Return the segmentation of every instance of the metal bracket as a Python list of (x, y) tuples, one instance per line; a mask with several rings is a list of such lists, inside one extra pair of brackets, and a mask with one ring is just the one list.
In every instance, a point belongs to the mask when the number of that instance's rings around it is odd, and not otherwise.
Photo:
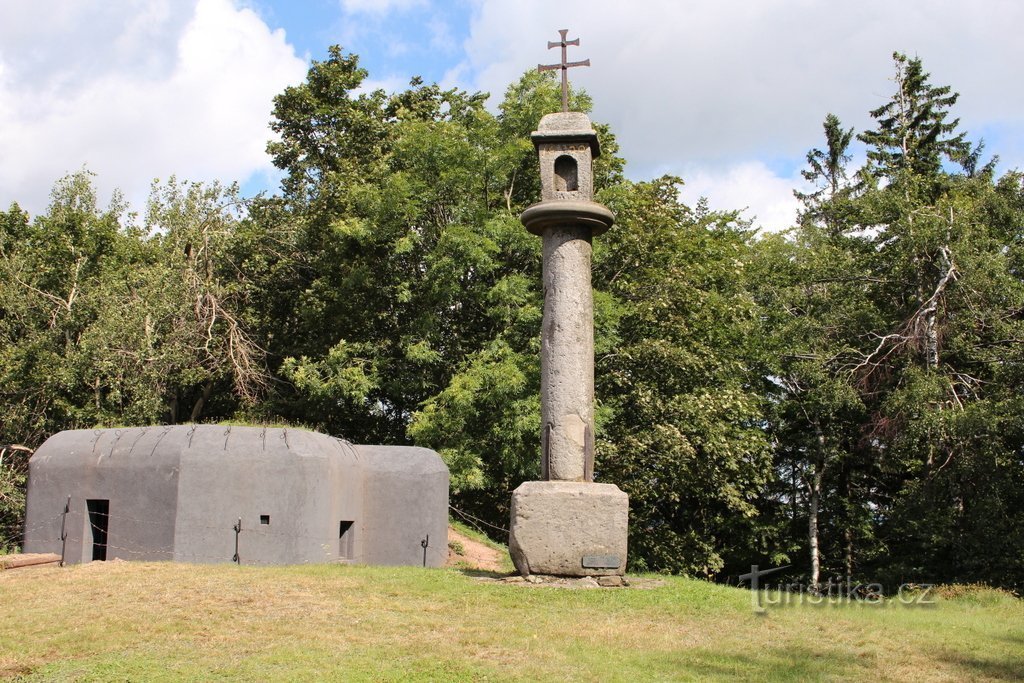
[(594, 478), (594, 453), (595, 447), (593, 430), (589, 422), (585, 425), (584, 444), (584, 481), (588, 482), (592, 482)]
[(550, 479), (549, 474), (549, 460), (550, 444), (552, 428), (552, 424), (549, 422), (545, 424), (542, 438), (541, 481), (547, 481)]

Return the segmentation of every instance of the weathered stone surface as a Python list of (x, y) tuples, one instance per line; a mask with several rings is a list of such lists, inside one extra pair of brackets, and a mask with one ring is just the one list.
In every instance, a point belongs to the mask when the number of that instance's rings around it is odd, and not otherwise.
[[(509, 549), (516, 568), (522, 575), (545, 574), (561, 576), (595, 576), (624, 574), (627, 558), (628, 496), (614, 485), (582, 482), (547, 481), (522, 483), (512, 495)], [(619, 567), (583, 567), (583, 556), (615, 556), (622, 559)]]
[(578, 227), (550, 228), (543, 238), (543, 280), (545, 293), (542, 335), (541, 379), (542, 431), (542, 452), (545, 456), (544, 475), (546, 479), (568, 481), (587, 481), (586, 458), (588, 452), (592, 452), (594, 378), (593, 310), (591, 280), (591, 245), (587, 229)]
[(537, 135), (558, 132), (564, 134), (594, 134), (589, 116), (582, 112), (553, 112), (543, 116), (538, 125)]
[[(591, 200), (593, 196), (593, 159), (600, 155), (599, 142), (586, 114), (575, 112), (560, 112), (546, 115), (542, 118), (537, 130), (530, 135), (538, 152), (542, 185), (542, 200)], [(568, 161), (575, 169), (575, 182), (573, 186), (566, 186), (559, 182), (559, 170)], [(555, 163), (564, 158), (563, 164)]]
[(542, 236), (549, 227), (572, 225), (588, 228), (590, 237), (598, 236), (606, 232), (614, 224), (614, 214), (603, 205), (590, 201), (575, 201), (556, 199), (533, 204), (524, 211), (520, 218), (522, 223), (530, 233)]
[(531, 137), (538, 152), (543, 200), (525, 210), (520, 219), (528, 231), (543, 237), (544, 308), (541, 352), (542, 482), (525, 482), (513, 493), (509, 549), (518, 571), (533, 583), (538, 575), (585, 578), (572, 582), (575, 587), (598, 586), (591, 577), (624, 574), (627, 548), (628, 496), (611, 484), (592, 484), (594, 461), (594, 344), (591, 275), (592, 238), (612, 227), (614, 214), (593, 200), (593, 161), (601, 149), (589, 118), (584, 113), (568, 112), (565, 97), (565, 34), (562, 30), (563, 112), (545, 115)]

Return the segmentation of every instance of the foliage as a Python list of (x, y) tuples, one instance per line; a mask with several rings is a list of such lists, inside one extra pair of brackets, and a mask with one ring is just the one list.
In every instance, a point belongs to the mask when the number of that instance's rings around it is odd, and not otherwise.
[(868, 576), (893, 581), (987, 581), (1007, 586), (1021, 585), (1020, 482), (1023, 475), (1019, 372), (1024, 331), (1024, 283), (1014, 259), (1020, 238), (1022, 182), (1015, 171), (996, 181), (991, 163), (977, 173), (977, 158), (966, 163), (962, 174), (949, 170), (952, 162), (962, 162), (971, 148), (948, 114), (957, 97), (948, 87), (932, 87), (919, 61), (895, 54), (896, 92), (890, 102), (871, 112), (879, 127), (858, 137), (868, 144), (868, 164), (853, 175), (844, 170), (850, 136), (831, 115), (825, 122), (828, 152), (811, 151), (806, 178), (820, 182), (818, 192), (801, 196), (807, 208), (792, 237), (767, 240), (762, 251), (760, 300), (771, 321), (777, 360), (771, 372), (777, 398), (770, 422), (776, 447), (776, 516), (807, 525), (812, 584), (817, 582), (819, 558), (831, 574)]
[(595, 265), (595, 288), (614, 303), (614, 314), (605, 314), (605, 327), (599, 326), (597, 372), (602, 424), (596, 475), (619, 484), (631, 497), (630, 547), (637, 567), (714, 576), (723, 567), (723, 556), (751, 542), (750, 527), (756, 512), (753, 502), (769, 473), (766, 445), (760, 425), (761, 408), (753, 371), (758, 324), (754, 302), (744, 288), (742, 274), (750, 254), (749, 231), (734, 214), (687, 208), (676, 199), (677, 178), (666, 177), (650, 183), (620, 185), (602, 196), (617, 214), (617, 227), (601, 239)]
[[(952, 116), (957, 93), (931, 83), (920, 61), (896, 53), (893, 96), (872, 111), (873, 129), (856, 134), (831, 113), (824, 119), (824, 145), (808, 151), (802, 214), (787, 234), (759, 236), (736, 213), (680, 204), (677, 177), (627, 182), (613, 132), (595, 122), (603, 153), (594, 167), (599, 200), (617, 212), (616, 226), (594, 245), (598, 479), (618, 484), (631, 495), (631, 568), (726, 578), (747, 572), (751, 564), (801, 564), (811, 584), (839, 575), (888, 582), (979, 581), (1021, 587), (1024, 511), (1024, 176), (1014, 171), (1000, 177)], [(100, 208), (88, 172), (58, 181), (48, 211), (31, 218), (15, 204), (0, 215), (0, 443), (32, 449), (61, 428), (201, 421), (294, 423), (364, 443), (413, 443), (437, 449), (451, 468), (453, 503), (498, 531), (507, 525), (510, 493), (520, 482), (539, 477), (539, 337), (542, 308), (540, 240), (524, 231), (517, 216), (540, 195), (531, 134), (544, 114), (561, 108), (554, 74), (529, 72), (510, 85), (493, 113), (484, 95), (413, 81), (401, 92), (367, 91), (358, 58), (333, 46), (300, 83), (275, 97), (269, 153), (284, 175), (280, 194), (243, 200), (234, 186), (168, 181), (155, 184), (144, 216), (133, 215), (119, 198)], [(21, 527), (25, 458), (8, 451), (0, 465), (0, 525), (5, 539)], [(864, 167), (851, 168), (854, 140), (867, 146)], [(590, 111), (587, 93), (572, 91), (570, 107)]]
[(933, 177), (940, 173), (943, 157), (956, 161), (963, 159), (970, 151), (965, 132), (956, 132), (960, 119), (947, 121), (950, 109), (959, 97), (949, 86), (935, 86), (931, 84), (919, 58), (910, 59), (897, 51), (893, 55), (896, 91), (890, 101), (869, 112), (878, 125), (877, 130), (864, 132), (857, 138), (868, 145), (869, 172), (878, 177), (893, 177), (903, 172), (922, 177)]

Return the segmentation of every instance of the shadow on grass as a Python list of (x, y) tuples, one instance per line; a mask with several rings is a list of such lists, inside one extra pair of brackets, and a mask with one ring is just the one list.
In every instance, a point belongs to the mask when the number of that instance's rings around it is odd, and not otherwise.
[[(943, 661), (961, 668), (964, 673), (964, 679), (969, 680), (981, 677), (997, 680), (1008, 680), (1017, 681), (1024, 680), (1024, 656), (1015, 656), (1011, 655), (999, 658), (993, 657), (974, 657), (959, 653), (951, 653), (947, 651), (940, 654), (939, 658)], [(1020, 642), (1021, 638), (1012, 638), (1005, 638), (1013, 642)]]
[[(870, 680), (875, 677), (876, 661), (873, 657), (861, 658), (823, 649), (790, 645), (770, 647), (751, 642), (751, 651), (724, 651), (705, 648), (698, 648), (657, 658), (656, 669), (665, 668), (665, 673), (672, 671), (674, 677), (693, 678), (697, 680), (794, 681)], [(647, 667), (655, 664), (648, 659)], [(649, 674), (657, 670), (648, 669)]]
[(783, 649), (766, 650), (762, 645), (752, 645), (757, 651), (725, 653), (701, 648), (663, 658), (657, 664), (673, 672), (674, 677), (682, 676), (714, 680), (801, 681), (826, 680), (862, 680), (872, 678), (873, 661), (860, 661), (850, 656), (836, 656), (836, 653), (804, 647), (787, 646)]
[(515, 575), (515, 572), (490, 570), (475, 568), (466, 568), (456, 567), (455, 570), (466, 577), (477, 578), (502, 579)]

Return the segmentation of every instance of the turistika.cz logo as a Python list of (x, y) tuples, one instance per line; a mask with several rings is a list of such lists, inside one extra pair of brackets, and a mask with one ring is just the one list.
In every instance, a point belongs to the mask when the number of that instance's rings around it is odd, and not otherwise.
[(804, 605), (833, 607), (844, 606), (889, 607), (898, 606), (925, 607), (936, 604), (933, 595), (934, 584), (906, 583), (899, 585), (894, 593), (887, 595), (884, 585), (877, 583), (867, 583), (837, 582), (832, 580), (816, 588), (798, 583), (800, 582), (771, 585), (764, 581), (765, 577), (787, 569), (792, 565), (765, 569), (760, 569), (758, 565), (751, 565), (751, 572), (740, 576), (740, 583), (750, 581), (752, 606), (756, 612), (765, 612), (768, 608)]

